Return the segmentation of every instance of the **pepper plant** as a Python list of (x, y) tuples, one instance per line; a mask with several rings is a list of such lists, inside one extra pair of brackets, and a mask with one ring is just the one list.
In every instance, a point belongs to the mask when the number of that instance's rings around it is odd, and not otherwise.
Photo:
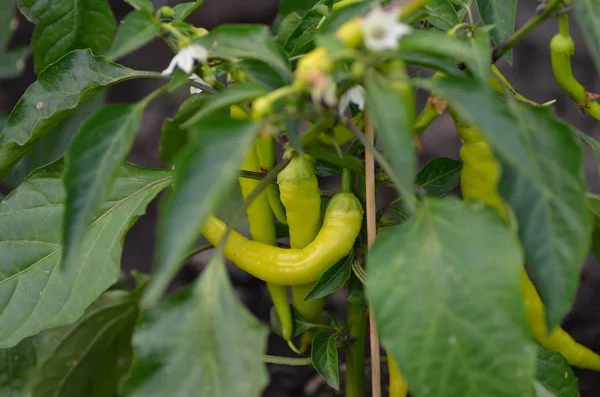
[[(186, 22), (202, 0), (156, 9), (150, 0), (125, 0), (133, 9), (118, 26), (107, 1), (21, 0), (0, 5), (0, 79), (18, 76), (31, 52), (37, 78), (3, 121), (0, 137), (0, 178), (14, 188), (0, 204), (0, 396), (67, 397), (260, 396), (269, 382), (266, 364), (314, 366), (334, 395), (446, 397), (579, 396), (578, 382), (570, 366), (600, 371), (600, 355), (574, 340), (559, 324), (573, 304), (582, 262), (593, 248), (599, 253), (600, 197), (590, 192), (583, 175), (586, 145), (600, 162), (600, 142), (556, 116), (552, 101), (539, 104), (521, 95), (494, 65), (499, 59), (512, 63), (512, 48), (542, 23), (556, 25), (549, 58), (557, 83), (583, 112), (600, 121), (598, 98), (579, 83), (570, 66), (575, 47), (569, 33), (569, 19), (577, 21), (596, 66), (600, 70), (600, 4), (591, 0), (541, 0), (536, 13), (523, 26), (515, 27), (517, 0), (283, 1), (273, 25), (226, 24), (209, 31)], [(166, 167), (146, 169), (125, 161), (149, 103), (187, 85), (191, 94), (172, 118), (164, 119), (158, 151)], [(162, 191), (153, 274), (134, 273), (121, 278), (120, 260), (125, 234)], [(270, 324), (261, 323), (237, 300), (226, 272), (225, 259), (267, 284), (274, 308)], [(452, 116), (462, 147), (454, 158), (436, 157), (419, 170), (420, 135), (444, 112)], [(174, 53), (170, 65), (153, 65), (158, 72), (133, 70), (115, 62), (155, 39), (161, 39)], [(133, 104), (103, 104), (103, 90), (130, 79), (160, 79), (165, 85)], [(167, 288), (189, 256), (212, 249), (212, 258), (197, 280), (176, 292)], [(36, 25), (30, 49), (8, 47), (17, 11)], [(349, 292), (344, 319), (324, 312), (324, 299), (344, 287)], [(268, 333), (279, 334), (290, 347), (288, 356), (266, 355)], [(397, 188), (398, 199), (375, 206), (379, 186)], [(223, 202), (239, 189), (244, 204), (223, 212)], [(339, 191), (320, 190), (318, 176), (338, 179)], [(426, 104), (417, 106), (415, 90), (430, 92)], [(246, 217), (249, 236), (234, 230)], [(390, 376), (380, 377), (382, 363)]]

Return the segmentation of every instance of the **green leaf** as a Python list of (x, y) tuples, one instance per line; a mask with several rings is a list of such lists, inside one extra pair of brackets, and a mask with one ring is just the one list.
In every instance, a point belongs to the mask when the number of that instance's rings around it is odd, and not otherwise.
[(6, 49), (11, 38), (18, 25), (18, 19), (15, 13), (15, 1), (12, 0), (4, 1), (0, 4), (0, 54)]
[(0, 51), (0, 79), (10, 79), (15, 78), (19, 76), (24, 72), (26, 64), (27, 57), (29, 56), (29, 49), (26, 47), (20, 47), (13, 50), (6, 52)]
[(325, 332), (319, 332), (313, 339), (311, 354), (312, 362), (315, 369), (323, 378), (327, 384), (335, 390), (339, 390), (339, 379), (338, 358), (338, 354), (336, 346), (336, 337)]
[[(301, 52), (300, 49), (308, 43), (314, 40), (316, 33), (317, 27), (323, 18), (323, 15), (314, 8), (325, 6), (330, 10), (334, 0), (319, 0), (312, 9), (305, 13), (296, 26), (282, 47), (289, 54), (297, 54)], [(310, 47), (303, 52), (310, 51)]]
[[(517, 0), (477, 0), (478, 9), (483, 22), (487, 25), (495, 25), (491, 32), (492, 37), (497, 46), (508, 39), (514, 33), (517, 13)], [(510, 50), (503, 56), (509, 64), (512, 64), (512, 50)]]
[(536, 397), (557, 397), (554, 393), (550, 392), (542, 383), (537, 380), (534, 380), (533, 384)]
[(301, 15), (314, 6), (319, 0), (281, 0), (279, 3), (279, 15), (286, 15), (292, 12), (296, 12)]
[(181, 3), (173, 7), (174, 15), (174, 20), (184, 20), (190, 15), (199, 7), (203, 4), (204, 0), (196, 0), (198, 1)]
[(594, 221), (594, 230), (592, 234), (592, 249), (597, 261), (600, 262), (600, 196), (595, 194), (589, 193), (588, 195), (590, 208), (593, 215)]
[(354, 259), (354, 255), (349, 255), (339, 261), (325, 272), (319, 279), (311, 290), (303, 300), (308, 301), (321, 298), (331, 294), (336, 291), (342, 288), (349, 279), (352, 272), (352, 262)]
[(494, 150), (494, 155), (501, 165), (500, 194), (514, 210), (519, 224), (519, 235), (525, 250), (525, 262), (537, 282), (537, 286), (546, 308), (546, 315), (549, 329), (555, 327), (570, 309), (579, 280), (580, 268), (589, 248), (592, 225), (586, 195), (587, 189), (583, 174), (584, 156), (582, 149), (567, 125), (554, 116), (551, 109), (531, 107), (514, 103), (508, 105), (498, 98), (489, 87), (468, 79), (445, 78), (427, 81), (423, 85), (447, 100), (457, 113), (468, 122), (477, 125)]
[(226, 109), (228, 112), (231, 105), (238, 104), (267, 94), (268, 92), (262, 84), (256, 83), (241, 83), (220, 92), (219, 94), (207, 99), (205, 105), (198, 109), (196, 113), (183, 123), (182, 128), (189, 128), (198, 123), (201, 123), (203, 119), (214, 114), (215, 112)]
[(572, 125), (568, 125), (573, 133), (590, 147), (594, 156), (599, 171), (600, 173), (600, 141), (594, 138), (579, 130)]
[(246, 59), (237, 64), (240, 68), (246, 71), (251, 79), (261, 84), (271, 91), (286, 85), (288, 80), (284, 78), (270, 65), (264, 62), (258, 60)]
[[(314, 323), (307, 320), (299, 313), (292, 306), (292, 338), (301, 335), (305, 331), (311, 329), (319, 328), (323, 328), (323, 323)], [(272, 332), (280, 336), (281, 336), (281, 325), (280, 320), (275, 307), (271, 307), (269, 313), (269, 320)]]
[(30, 172), (38, 168), (55, 161), (63, 155), (72, 138), (79, 130), (84, 122), (103, 106), (105, 97), (104, 93), (99, 93), (77, 107), (74, 112), (67, 117), (64, 121), (39, 140), (33, 146), (14, 168), (6, 180), (13, 186), (18, 186)]
[(162, 135), (159, 147), (159, 154), (161, 158), (166, 164), (171, 165), (174, 163), (175, 156), (184, 146), (188, 140), (188, 130), (183, 128), (182, 124), (195, 114), (198, 110), (202, 108), (209, 97), (208, 95), (192, 95), (179, 108), (174, 118), (168, 118), (164, 120), (162, 127)]
[(536, 375), (537, 380), (547, 389), (558, 397), (579, 397), (579, 393), (578, 380), (566, 359), (559, 353), (552, 351), (546, 350), (540, 347), (538, 351)]
[(83, 396), (90, 397), (114, 397), (120, 378), (128, 371), (132, 361), (131, 335), (138, 315), (137, 299), (132, 293), (121, 291), (111, 291), (103, 294), (87, 308), (84, 314), (72, 325), (56, 328), (43, 332), (38, 348), (39, 360), (33, 379), (31, 389), (34, 396), (46, 395), (50, 396), (73, 397)]
[(399, 44), (399, 54), (406, 52), (427, 54), (437, 57), (442, 60), (449, 59), (464, 63), (479, 80), (487, 83), (490, 71), (491, 49), (488, 38), (486, 33), (480, 29), (475, 32), (474, 38), (458, 37), (452, 37), (448, 36), (443, 33), (430, 30), (418, 30), (409, 35), (403, 37)]
[(62, 182), (63, 166), (61, 160), (32, 172), (22, 184), (0, 203), (0, 255), (4, 263), (0, 284), (0, 344), (2, 348), (13, 346), (23, 339), (45, 329), (73, 323), (95, 299), (119, 278), (120, 269), (119, 265), (124, 235), (138, 217), (144, 213), (146, 205), (166, 186), (172, 181), (171, 174), (165, 171), (141, 169), (127, 164), (122, 166), (113, 188), (86, 233), (83, 240), (79, 267), (60, 269), (62, 250), (62, 225), (66, 195)]
[[(416, 164), (416, 154), (413, 141), (412, 122), (415, 110), (413, 101), (407, 101), (392, 85), (385, 77), (374, 72), (365, 82), (366, 100), (372, 116), (374, 125), (377, 131), (377, 138), (382, 144), (386, 156), (390, 162), (390, 164), (398, 179), (398, 187), (409, 209), (415, 208), (413, 199), (414, 193), (413, 183)], [(407, 86), (400, 88), (412, 91), (412, 87), (407, 83), (401, 82)]]
[(144, 77), (156, 77), (156, 73), (148, 72), (138, 72), (107, 61), (106, 58), (93, 56), (90, 50), (77, 50), (69, 54), (39, 74), (38, 79), (28, 88), (12, 110), (6, 125), (0, 133), (0, 179), (4, 178), (36, 141), (51, 131), (71, 114), (77, 106), (92, 96), (110, 85), (130, 79)]
[(133, 11), (126, 16), (119, 26), (115, 39), (107, 56), (110, 59), (117, 59), (142, 47), (153, 40), (160, 33), (160, 26), (154, 22), (152, 16), (143, 11)]
[(442, 199), (432, 198), (424, 202), (419, 210), (407, 221), (378, 236), (367, 258), (367, 282), (366, 289), (383, 346), (394, 356), (414, 394), (441, 397), (455, 397), (493, 396), (498, 397), (531, 396), (531, 382), (534, 374), (536, 349), (531, 341), (521, 294), (522, 255), (518, 241), (496, 211), (476, 203), (468, 203), (449, 197)]
[(132, 397), (159, 397), (170, 396), (185, 397), (208, 396), (236, 396), (259, 397), (268, 382), (266, 367), (261, 362), (267, 346), (268, 331), (237, 299), (227, 276), (222, 257), (214, 256), (192, 291), (184, 291), (167, 298), (142, 316), (141, 322), (135, 331), (133, 340), (135, 361), (130, 377), (122, 387), (123, 396)]
[(458, 186), (462, 164), (460, 161), (455, 160), (445, 157), (439, 157), (433, 159), (426, 164), (420, 172), (416, 175), (414, 183), (421, 186), (425, 191), (427, 195), (434, 196), (441, 196), (451, 191)]
[(281, 22), (279, 25), (276, 37), (277, 41), (282, 47), (295, 30), (297, 25), (301, 21), (302, 17), (296, 12), (292, 12), (287, 15)]
[(600, 71), (600, 5), (597, 1), (591, 0), (578, 0), (573, 2), (574, 12), (576, 18), (580, 29), (584, 37), (588, 49), (594, 60), (597, 71)]
[(73, 139), (65, 154), (65, 166), (63, 178), (67, 194), (65, 206), (65, 217), (63, 227), (63, 238), (62, 267), (68, 270), (72, 266), (77, 268), (80, 264), (72, 261), (79, 256), (79, 249), (92, 218), (101, 205), (119, 170), (120, 166), (129, 152), (141, 123), (146, 101), (134, 105), (130, 104), (126, 105), (114, 104), (103, 107), (85, 122)]
[(37, 25), (34, 31), (32, 41), (32, 50), (36, 71), (40, 72), (48, 66), (72, 51), (78, 49), (88, 49), (98, 56), (107, 52), (111, 46), (116, 28), (116, 22), (107, 0), (53, 0), (52, 2), (43, 0), (20, 0), (19, 7), (26, 16)]
[(7, 349), (0, 350), (0, 396), (9, 397), (25, 396), (27, 391), (28, 387), (36, 362), (36, 353), (33, 345), (31, 339), (25, 339), (15, 346)]
[(407, 50), (400, 53), (399, 56), (402, 60), (408, 64), (431, 69), (435, 71), (441, 71), (444, 75), (459, 76), (465, 75), (464, 73), (456, 67), (453, 63), (446, 59), (434, 55)]
[(459, 19), (455, 9), (449, 0), (435, 0), (424, 6), (425, 14), (425, 18), (434, 26), (441, 30), (446, 31), (459, 24)]
[(178, 270), (186, 254), (193, 246), (208, 216), (218, 208), (221, 202), (234, 184), (245, 153), (260, 128), (260, 122), (232, 119), (228, 116), (218, 115), (194, 126), (190, 133), (191, 141), (176, 159), (176, 170), (175, 189), (164, 202), (160, 214), (159, 222), (160, 237), (158, 242), (155, 273), (145, 296), (145, 304), (152, 305), (160, 296)]
[(210, 32), (209, 34), (198, 39), (195, 42), (210, 50), (210, 56), (227, 59), (236, 59), (238, 58), (259, 60), (272, 66), (286, 82), (290, 82), (292, 76), (289, 66), (289, 62), (283, 50), (276, 42), (272, 36), (267, 26), (259, 25), (221, 25)]
[(124, 0), (125, 2), (129, 4), (136, 10), (140, 11), (144, 11), (151, 16), (154, 12), (154, 6), (152, 0)]

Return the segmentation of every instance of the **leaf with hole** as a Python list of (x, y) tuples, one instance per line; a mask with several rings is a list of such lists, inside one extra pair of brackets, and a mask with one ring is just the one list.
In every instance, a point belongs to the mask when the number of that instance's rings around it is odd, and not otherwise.
[(122, 165), (111, 190), (97, 212), (92, 223), (85, 232), (78, 262), (80, 266), (65, 269), (61, 267), (62, 247), (62, 228), (66, 193), (62, 183), (63, 165), (60, 160), (31, 173), (23, 183), (0, 203), (0, 255), (3, 259), (3, 271), (0, 280), (0, 305), (3, 309), (0, 315), (0, 348), (12, 347), (25, 338), (46, 329), (70, 324), (79, 318), (87, 307), (104, 291), (118, 280), (120, 272), (120, 260), (124, 235), (139, 216), (143, 215), (149, 202), (172, 181), (171, 174), (165, 171), (138, 168), (128, 164)]
[(486, 396), (504, 397), (531, 396), (531, 382), (534, 375), (536, 350), (530, 336), (521, 295), (521, 268), (523, 260), (519, 243), (497, 212), (490, 208), (449, 197), (442, 199), (430, 198), (423, 203), (417, 212), (405, 222), (378, 236), (367, 258), (367, 279), (366, 290), (383, 346), (395, 357), (413, 393), (443, 397), (461, 396), (465, 397)]

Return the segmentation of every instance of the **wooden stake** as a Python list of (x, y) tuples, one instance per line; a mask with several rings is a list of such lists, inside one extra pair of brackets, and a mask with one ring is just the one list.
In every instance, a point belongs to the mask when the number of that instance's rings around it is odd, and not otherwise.
[[(365, 169), (366, 191), (366, 208), (367, 230), (367, 241), (368, 247), (370, 250), (376, 235), (376, 216), (374, 158), (370, 151), (365, 150)], [(380, 355), (379, 341), (371, 307), (369, 306), (370, 339), (371, 361), (372, 387), (372, 397), (381, 397), (381, 378)], [(365, 137), (370, 143), (374, 144), (374, 131), (371, 119), (369, 113), (365, 112)]]

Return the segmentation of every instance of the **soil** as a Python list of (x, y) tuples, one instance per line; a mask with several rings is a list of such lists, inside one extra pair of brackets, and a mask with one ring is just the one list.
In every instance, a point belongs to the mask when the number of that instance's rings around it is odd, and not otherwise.
[[(550, 67), (548, 44), (551, 37), (556, 31), (556, 21), (549, 20), (539, 27), (515, 49), (513, 67), (502, 61), (497, 64), (513, 84), (527, 97), (540, 102), (556, 99), (555, 109), (558, 115), (600, 140), (600, 129), (595, 121), (583, 115), (574, 103), (562, 92), (553, 79)], [(590, 257), (583, 266), (580, 286), (572, 312), (566, 318), (563, 325), (577, 340), (600, 353), (600, 296), (600, 269), (594, 258)], [(206, 0), (204, 5), (190, 18), (194, 24), (208, 28), (224, 23), (269, 23), (277, 12), (277, 0)], [(153, 102), (145, 114), (143, 124), (128, 160), (135, 164), (152, 167), (164, 167), (158, 156), (157, 150), (162, 120), (173, 115), (182, 101), (190, 95), (184, 88), (170, 96), (165, 96)], [(311, 367), (296, 367), (269, 365), (271, 383), (264, 393), (264, 397), (305, 396), (326, 396), (343, 395), (326, 387)], [(155, 236), (157, 205), (156, 200), (149, 207), (146, 215), (139, 220), (128, 235), (123, 256), (123, 268), (128, 271), (134, 269), (150, 272)], [(458, 157), (459, 142), (447, 116), (434, 122), (422, 140), (424, 149), (421, 155), (421, 164), (437, 156)], [(230, 274), (238, 296), (259, 319), (268, 323), (270, 301), (264, 284), (231, 266)], [(133, 68), (159, 71), (166, 67), (172, 55), (163, 43), (157, 41), (120, 60), (122, 64)], [(600, 92), (600, 84), (596, 70), (584, 46), (580, 32), (573, 26), (573, 36), (578, 48), (573, 60), (573, 71), (582, 84), (593, 92)], [(7, 114), (25, 90), (35, 79), (31, 58), (25, 75), (17, 79), (0, 82), (0, 110)], [(108, 94), (108, 102), (134, 102), (158, 87), (158, 82), (141, 80), (124, 83), (111, 88)], [(208, 259), (208, 255), (199, 255), (190, 259), (173, 284), (172, 290), (190, 282), (201, 272)], [(580, 383), (581, 397), (596, 397), (600, 388), (600, 373), (576, 370)], [(341, 291), (328, 299), (327, 309), (339, 318), (344, 318), (345, 291)], [(12, 45), (27, 45), (34, 27), (22, 17), (21, 23)], [(597, 169), (589, 152), (586, 172), (592, 191), (600, 192)], [(520, 1), (517, 26), (521, 26), (533, 13), (537, 3), (533, 1)], [(268, 354), (289, 355), (289, 348), (277, 337), (270, 337)], [(111, 4), (118, 20), (122, 20), (130, 8), (120, 0), (112, 0)], [(394, 195), (390, 189), (380, 192), (378, 199), (386, 203)], [(423, 103), (426, 95), (421, 92), (418, 99)], [(164, 5), (165, 0), (158, 0), (156, 5)]]

